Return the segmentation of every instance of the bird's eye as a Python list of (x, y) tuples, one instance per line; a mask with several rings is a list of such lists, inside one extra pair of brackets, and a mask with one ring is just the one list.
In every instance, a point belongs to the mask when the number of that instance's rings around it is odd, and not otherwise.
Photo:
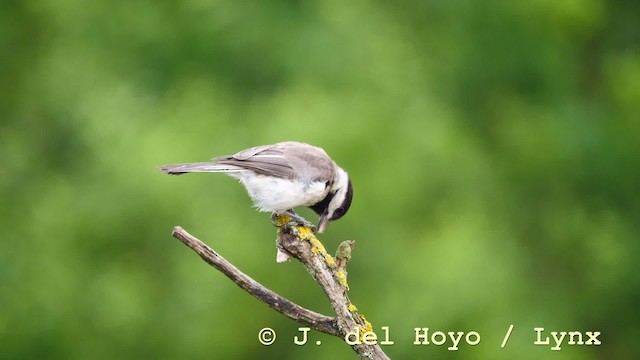
[(325, 189), (329, 187), (330, 185), (330, 181), (327, 181), (325, 184)]
[(333, 220), (341, 218), (344, 214), (345, 211), (343, 207), (338, 207), (333, 213), (332, 217), (331, 217)]

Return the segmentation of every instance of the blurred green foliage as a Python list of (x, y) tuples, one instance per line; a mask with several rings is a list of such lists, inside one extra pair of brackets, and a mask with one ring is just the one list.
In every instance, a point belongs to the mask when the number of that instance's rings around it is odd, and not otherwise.
[[(212, 175), (164, 176), (155, 170), (161, 164), (204, 160), (255, 145), (295, 139), (324, 147), (352, 176), (356, 197), (347, 217), (331, 225), (322, 240), (332, 250), (344, 239), (357, 240), (349, 271), (352, 300), (377, 329), (389, 325), (395, 345), (384, 348), (392, 358), (537, 359), (639, 359), (640, 249), (640, 2), (629, 1), (576, 0), (566, 1), (306, 1), (236, 2), (187, 0), (118, 2), (61, 0), (7, 1), (0, 3), (0, 227), (0, 359), (298, 359), (355, 358), (348, 346), (326, 335), (310, 333), (324, 344), (296, 347), (291, 339), (299, 326), (250, 297), (169, 236), (172, 227), (178, 224), (193, 232), (248, 274), (301, 305), (327, 314), (331, 311), (322, 293), (298, 263), (275, 264), (274, 232), (267, 215), (254, 212), (243, 189), (230, 178)], [(478, 331), (482, 337), (481, 344), (452, 352), (443, 347), (412, 345), (415, 326), (447, 331)], [(551, 330), (601, 331), (601, 347), (565, 346), (560, 353), (533, 344), (535, 326)], [(269, 348), (257, 343), (257, 331), (268, 326), (278, 331), (278, 342)], [(510, 323), (516, 326), (506, 349), (498, 348)]]

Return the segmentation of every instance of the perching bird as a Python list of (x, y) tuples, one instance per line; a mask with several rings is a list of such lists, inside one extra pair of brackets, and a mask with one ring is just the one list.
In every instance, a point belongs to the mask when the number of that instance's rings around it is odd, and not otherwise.
[(304, 206), (312, 208), (319, 216), (318, 231), (323, 233), (329, 221), (338, 219), (345, 215), (351, 204), (353, 191), (350, 179), (347, 173), (332, 160), (323, 149), (303, 143), (290, 141), (269, 145), (257, 146), (241, 151), (234, 155), (217, 157), (208, 162), (178, 164), (162, 166), (160, 170), (165, 173), (175, 175), (193, 172), (221, 172), (240, 180), (259, 211), (267, 211), (277, 214), (286, 213), (299, 221), (302, 219), (291, 212), (293, 208)]

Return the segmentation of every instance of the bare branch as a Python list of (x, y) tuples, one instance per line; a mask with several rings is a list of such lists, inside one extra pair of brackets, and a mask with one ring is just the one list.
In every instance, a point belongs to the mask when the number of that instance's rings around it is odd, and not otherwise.
[(263, 302), (273, 309), (295, 321), (321, 332), (337, 336), (341, 336), (337, 328), (335, 319), (312, 311), (302, 307), (281, 296), (267, 288), (242, 272), (204, 243), (177, 225), (173, 230), (172, 235), (196, 252), (203, 260), (227, 276), (239, 286), (250, 294)]

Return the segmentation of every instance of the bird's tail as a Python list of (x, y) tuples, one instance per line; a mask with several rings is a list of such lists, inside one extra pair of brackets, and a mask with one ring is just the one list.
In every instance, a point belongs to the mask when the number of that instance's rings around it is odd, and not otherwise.
[(235, 172), (243, 170), (235, 166), (229, 165), (221, 164), (213, 162), (199, 162), (197, 163), (190, 163), (176, 164), (161, 166), (159, 170), (164, 173), (172, 175), (179, 175), (187, 173), (196, 172)]

